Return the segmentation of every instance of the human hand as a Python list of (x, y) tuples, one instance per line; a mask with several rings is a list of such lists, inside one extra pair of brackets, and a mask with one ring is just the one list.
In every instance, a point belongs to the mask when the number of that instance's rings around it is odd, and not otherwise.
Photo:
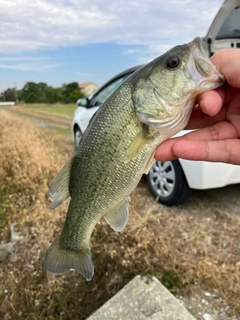
[(206, 92), (198, 96), (197, 101), (199, 106), (195, 108), (192, 113), (188, 124), (185, 129), (198, 129), (180, 137), (170, 139), (162, 143), (157, 149), (155, 154), (155, 158), (162, 162), (179, 158), (191, 160), (197, 160), (217, 162), (222, 162), (240, 165), (240, 49), (223, 49), (212, 56), (211, 61), (217, 68), (219, 72), (225, 76), (226, 84), (220, 88)]

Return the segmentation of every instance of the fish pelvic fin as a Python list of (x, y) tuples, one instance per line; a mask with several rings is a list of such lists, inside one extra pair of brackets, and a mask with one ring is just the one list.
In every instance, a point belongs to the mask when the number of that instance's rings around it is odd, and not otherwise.
[(50, 209), (52, 210), (58, 206), (63, 202), (70, 196), (69, 189), (69, 182), (71, 171), (73, 159), (72, 157), (62, 168), (56, 177), (53, 181), (48, 192), (51, 198), (52, 204), (51, 202)]
[(87, 281), (91, 280), (94, 274), (94, 265), (92, 259), (91, 251), (90, 247), (81, 249), (77, 251), (70, 251), (62, 248), (60, 242), (60, 235), (53, 243), (48, 252), (44, 264), (44, 268), (49, 272), (53, 274), (63, 274), (72, 269), (74, 269), (85, 277)]
[(111, 227), (114, 230), (118, 232), (122, 231), (125, 227), (127, 223), (129, 215), (128, 205), (130, 201), (130, 197), (128, 197), (122, 204), (113, 211), (110, 213), (104, 216), (104, 217), (106, 221)]

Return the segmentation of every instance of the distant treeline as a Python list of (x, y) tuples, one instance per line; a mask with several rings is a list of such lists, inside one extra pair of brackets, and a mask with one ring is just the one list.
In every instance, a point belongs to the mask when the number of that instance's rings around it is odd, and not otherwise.
[(79, 87), (77, 82), (73, 82), (68, 84), (64, 84), (61, 88), (55, 88), (47, 85), (47, 84), (42, 82), (38, 83), (32, 82), (27, 82), (21, 90), (16, 90), (16, 88), (9, 88), (1, 93), (0, 94), (0, 101), (12, 101), (30, 103), (75, 103), (80, 98), (84, 96)]

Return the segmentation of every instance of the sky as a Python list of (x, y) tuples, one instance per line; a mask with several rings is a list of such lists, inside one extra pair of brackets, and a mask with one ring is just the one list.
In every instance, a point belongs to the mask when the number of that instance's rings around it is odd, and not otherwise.
[(0, 92), (6, 89), (16, 87), (20, 90), (27, 81), (44, 82), (53, 87), (59, 87), (63, 84), (75, 81), (79, 83), (86, 82), (93, 82), (100, 86), (117, 73), (131, 66), (148, 62), (155, 58), (174, 46), (192, 41), (196, 37), (205, 35), (222, 4), (223, 0), (121, 0), (0, 0)]

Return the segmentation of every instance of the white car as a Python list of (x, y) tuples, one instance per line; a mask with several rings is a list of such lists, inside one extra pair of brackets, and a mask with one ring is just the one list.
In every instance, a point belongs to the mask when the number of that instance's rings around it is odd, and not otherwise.
[[(220, 163), (214, 163), (199, 161), (191, 161), (179, 159), (174, 161), (160, 162), (155, 160), (146, 178), (149, 187), (154, 197), (156, 197), (160, 203), (170, 206), (182, 203), (188, 198), (191, 193), (191, 189), (198, 189), (200, 190), (221, 187), (231, 184), (240, 183), (240, 166)], [(209, 56), (219, 49), (229, 47), (240, 48), (240, 0), (234, 1), (226, 0), (222, 6), (209, 30), (208, 34), (202, 39), (204, 48)], [(135, 66), (120, 73), (111, 79), (90, 97), (81, 99), (78, 103), (79, 106), (75, 112), (72, 124), (72, 134), (76, 147), (91, 118), (98, 108), (119, 85), (131, 74), (142, 66)], [(186, 131), (182, 131), (177, 135), (183, 135)]]

